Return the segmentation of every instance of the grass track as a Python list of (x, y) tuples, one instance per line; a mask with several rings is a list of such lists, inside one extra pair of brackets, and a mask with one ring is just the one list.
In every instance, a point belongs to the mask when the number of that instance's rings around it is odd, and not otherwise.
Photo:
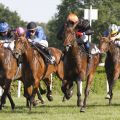
[(32, 110), (33, 111), (29, 112), (28, 108), (25, 107), (25, 100), (23, 97), (19, 98), (14, 97), (14, 100), (16, 104), (16, 107), (14, 111), (12, 112), (10, 108), (10, 103), (9, 105), (8, 99), (6, 105), (2, 111), (0, 111), (0, 120), (40, 120), (120, 120), (120, 93), (119, 91), (115, 91), (114, 94), (112, 103), (114, 103), (110, 106), (108, 106), (108, 101), (104, 99), (105, 95), (103, 94), (97, 94), (91, 93), (88, 99), (88, 105), (85, 113), (80, 113), (80, 108), (78, 107), (76, 107), (76, 98), (75, 94), (68, 102), (67, 100), (64, 104), (61, 100), (62, 100), (62, 96), (58, 95), (53, 95), (54, 97), (54, 101), (52, 102), (47, 101), (46, 97), (44, 95), (45, 104), (43, 105), (40, 104), (36, 107), (32, 108)]

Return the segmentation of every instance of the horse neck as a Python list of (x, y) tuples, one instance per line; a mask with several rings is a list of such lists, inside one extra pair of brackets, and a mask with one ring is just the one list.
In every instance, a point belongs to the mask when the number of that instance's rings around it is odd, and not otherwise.
[(27, 59), (27, 62), (31, 63), (35, 56), (34, 51), (34, 49), (29, 45), (31, 44), (27, 44), (25, 49), (24, 56), (26, 61)]
[(27, 66), (29, 64), (32, 68), (34, 61), (36, 65), (37, 64), (42, 64), (41, 66), (45, 66), (41, 63), (45, 62), (44, 61), (42, 57), (38, 52), (37, 50), (34, 50), (34, 48), (32, 48), (30, 44), (27, 44), (24, 55), (25, 61), (23, 59), (23, 63), (24, 61)]
[[(5, 72), (8, 72), (9, 73), (10, 72), (10, 74), (7, 74), (7, 75), (14, 75), (17, 68), (17, 62), (14, 56), (13, 55), (12, 53), (11, 50), (7, 49), (7, 48), (0, 48), (0, 65), (1, 65), (1, 67), (3, 67), (3, 70), (5, 70)], [(12, 69), (14, 69), (13, 72)], [(10, 71), (11, 70), (11, 71)]]
[(110, 43), (107, 54), (107, 56), (113, 58), (111, 59), (115, 59), (115, 61), (120, 59), (120, 55), (118, 54), (120, 54), (120, 50), (114, 43)]
[(5, 47), (1, 48), (0, 49), (0, 58), (3, 58), (5, 60), (6, 59), (10, 60), (15, 57), (13, 55), (12, 52), (12, 51), (7, 48), (3, 48)]
[(116, 47), (114, 43), (109, 43), (108, 50), (111, 54), (112, 54), (116, 53), (117, 47), (117, 45)]

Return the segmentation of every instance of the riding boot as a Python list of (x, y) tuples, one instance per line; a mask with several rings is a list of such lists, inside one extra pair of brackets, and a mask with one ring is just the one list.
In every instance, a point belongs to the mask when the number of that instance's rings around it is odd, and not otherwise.
[[(55, 58), (47, 47), (45, 47), (39, 44), (36, 44), (35, 46), (40, 49), (40, 50), (44, 52), (45, 55), (44, 56), (48, 61), (49, 62), (52, 64), (56, 63), (55, 62)], [(47, 56), (47, 57), (46, 58), (46, 56)]]
[(22, 55), (20, 55), (17, 60), (17, 66), (18, 66), (23, 62), (23, 58)]
[(84, 45), (87, 55), (88, 53), (88, 58), (91, 58), (92, 57), (90, 51), (90, 43), (88, 41), (84, 43)]
[(85, 49), (88, 55), (87, 60), (88, 65), (87, 68), (87, 72), (89, 70), (92, 57), (92, 56), (90, 52), (90, 43), (88, 41), (84, 43)]
[(49, 49), (45, 47), (45, 50), (44, 48), (46, 55), (47, 55), (49, 59), (48, 60), (51, 64), (55, 64), (55, 57), (54, 57)]

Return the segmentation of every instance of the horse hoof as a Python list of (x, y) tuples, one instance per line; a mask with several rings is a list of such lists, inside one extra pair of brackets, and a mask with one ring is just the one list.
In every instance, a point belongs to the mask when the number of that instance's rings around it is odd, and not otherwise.
[(44, 104), (45, 103), (42, 99), (41, 102), (41, 104)]
[(33, 106), (37, 106), (39, 103), (44, 104), (44, 101), (42, 100), (37, 100), (33, 102)]
[(63, 97), (62, 102), (65, 102), (66, 101), (65, 97)]
[(47, 96), (47, 98), (49, 101), (53, 101), (53, 99), (52, 95), (48, 95), (50, 96)]
[(79, 101), (77, 103), (78, 108), (79, 107), (81, 106), (81, 105)]
[(85, 108), (83, 106), (80, 110), (80, 112), (85, 112)]
[(77, 101), (77, 105), (78, 107), (82, 107), (83, 105), (82, 101)]
[(12, 106), (12, 111), (14, 111), (15, 105), (14, 103)]
[(46, 90), (42, 90), (40, 91), (41, 95), (46, 94)]
[(110, 99), (110, 95), (108, 93), (105, 98), (106, 99)]
[(0, 110), (2, 110), (2, 106), (0, 106)]

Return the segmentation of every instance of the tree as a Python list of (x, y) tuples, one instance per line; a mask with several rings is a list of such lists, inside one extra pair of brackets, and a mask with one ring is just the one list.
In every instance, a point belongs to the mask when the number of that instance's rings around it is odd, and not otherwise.
[(58, 8), (58, 13), (56, 13), (54, 18), (50, 21), (49, 21), (47, 25), (48, 27), (49, 33), (48, 37), (49, 35), (49, 41), (51, 46), (54, 46), (62, 49), (62, 43), (63, 45), (62, 41), (59, 41), (56, 37), (57, 34), (63, 24), (65, 23), (67, 15), (71, 12), (75, 12), (77, 14), (79, 10), (78, 8), (80, 4), (78, 4), (80, 3), (74, 0), (62, 0), (62, 2), (59, 6), (58, 4), (57, 10)]
[(4, 21), (8, 22), (9, 25), (13, 28), (15, 28), (19, 26), (25, 26), (26, 24), (27, 23), (22, 20), (21, 19), (18, 15), (16, 11), (15, 12), (11, 12), (8, 7), (4, 7), (4, 5), (2, 4), (0, 4), (0, 20), (6, 20)]
[(120, 23), (119, 18), (120, 20), (120, 16), (119, 12), (120, 12), (119, 0), (87, 0), (83, 1), (85, 2), (84, 8), (89, 8), (90, 4), (91, 6), (92, 4), (93, 8), (97, 8), (99, 12), (98, 13), (98, 20), (94, 21), (92, 25), (92, 27), (95, 31), (95, 35), (93, 37), (93, 42), (97, 42), (96, 43), (98, 42), (97, 38), (98, 40), (99, 35), (103, 33), (106, 29), (107, 30), (109, 25), (115, 23), (113, 24), (117, 24), (119, 25)]
[(62, 3), (57, 7), (58, 11), (58, 13), (56, 13), (54, 19), (49, 22), (48, 23), (49, 36), (50, 41), (52, 41), (51, 45), (54, 45), (59, 47), (60, 49), (62, 45), (61, 43), (63, 42), (59, 42), (56, 37), (56, 35), (59, 30), (61, 26), (66, 20), (67, 15), (71, 12), (73, 12), (77, 14), (78, 16), (83, 17), (84, 10), (82, 9), (88, 8), (88, 10), (91, 4), (93, 7), (93, 9), (98, 9), (99, 13), (98, 14), (98, 20), (97, 20), (92, 23), (92, 27), (95, 31), (95, 33), (92, 37), (92, 41), (97, 43), (98, 42), (97, 38), (98, 39), (99, 34), (101, 34), (107, 29), (108, 29), (109, 24), (115, 23), (116, 24), (120, 25), (120, 9), (119, 0), (62, 0)]

